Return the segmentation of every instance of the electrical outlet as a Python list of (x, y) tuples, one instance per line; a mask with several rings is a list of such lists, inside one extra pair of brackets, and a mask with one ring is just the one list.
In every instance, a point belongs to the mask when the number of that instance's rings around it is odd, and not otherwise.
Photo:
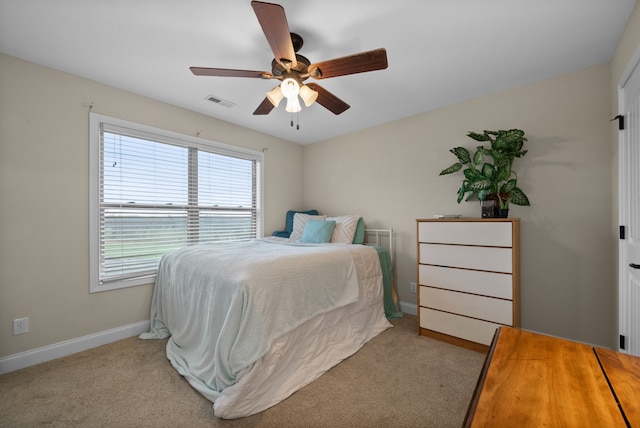
[(13, 335), (15, 335), (24, 334), (29, 332), (29, 319), (30, 318), (26, 317), (25, 318), (15, 319), (13, 321)]
[(410, 282), (410, 290), (412, 293), (416, 293), (416, 283), (414, 282)]

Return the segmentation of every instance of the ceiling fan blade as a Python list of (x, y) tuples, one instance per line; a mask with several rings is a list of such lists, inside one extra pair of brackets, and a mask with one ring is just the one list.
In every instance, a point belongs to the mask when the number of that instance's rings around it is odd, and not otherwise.
[(254, 112), (253, 115), (265, 115), (269, 114), (274, 107), (273, 105), (269, 100), (269, 99), (265, 97), (265, 98), (257, 108)]
[(316, 83), (308, 83), (307, 86), (318, 93), (318, 98), (317, 96), (316, 102), (323, 106), (336, 115), (339, 115), (351, 107), (346, 103)]
[(335, 59), (312, 64), (309, 67), (309, 72), (312, 77), (319, 79), (334, 77), (384, 69), (388, 67), (386, 52), (384, 48), (377, 49)]
[(297, 65), (296, 57), (284, 9), (281, 5), (257, 1), (252, 1), (251, 4), (273, 53), (276, 61), (280, 63), (287, 62), (291, 63), (292, 68)]
[(270, 73), (263, 71), (238, 70), (232, 69), (212, 68), (200, 67), (190, 67), (190, 69), (194, 75), (201, 76), (237, 77), (262, 78), (268, 79), (274, 76)]

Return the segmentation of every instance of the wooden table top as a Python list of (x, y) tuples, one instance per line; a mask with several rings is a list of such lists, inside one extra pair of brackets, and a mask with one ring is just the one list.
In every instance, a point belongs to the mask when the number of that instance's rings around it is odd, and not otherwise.
[(629, 423), (633, 427), (640, 427), (640, 358), (622, 353), (603, 348), (595, 347), (594, 350), (611, 385), (611, 387)]
[[(603, 370), (604, 369), (632, 426), (640, 426), (640, 358), (579, 343), (507, 327), (501, 327), (495, 344), (490, 351), (489, 361), (475, 406), (469, 426), (476, 427), (625, 427), (629, 426), (617, 403)], [(601, 368), (598, 355), (603, 362)]]

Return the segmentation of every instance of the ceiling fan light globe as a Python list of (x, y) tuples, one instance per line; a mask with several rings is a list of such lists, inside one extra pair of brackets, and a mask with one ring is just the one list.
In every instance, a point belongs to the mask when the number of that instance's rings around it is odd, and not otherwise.
[(318, 92), (313, 90), (304, 84), (300, 89), (300, 96), (302, 99), (306, 107), (308, 107), (312, 105), (316, 100), (318, 96)]
[(287, 98), (287, 104), (285, 110), (290, 113), (296, 113), (300, 111), (301, 111), (301, 106), (299, 102), (297, 95), (296, 97), (293, 97)]
[(282, 94), (289, 99), (297, 96), (300, 90), (300, 86), (297, 81), (292, 78), (287, 78), (283, 80), (280, 86)]
[(278, 107), (278, 106), (280, 102), (284, 97), (281, 90), (280, 86), (276, 86), (276, 87), (266, 93), (266, 96), (268, 100), (272, 103), (274, 107)]

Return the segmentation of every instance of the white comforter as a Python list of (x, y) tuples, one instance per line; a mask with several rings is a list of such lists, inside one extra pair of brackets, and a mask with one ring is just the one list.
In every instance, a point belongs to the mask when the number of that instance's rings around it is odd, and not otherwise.
[(223, 390), (235, 384), (239, 374), (261, 358), (271, 347), (275, 340), (316, 316), (355, 302), (359, 296), (356, 269), (346, 245), (290, 245), (267, 240), (253, 240), (245, 242), (197, 245), (173, 252), (164, 257), (160, 264), (151, 309), (151, 331), (140, 336), (144, 338), (164, 338), (170, 336), (167, 346), (167, 355), (176, 369), (199, 391), (214, 402)]

